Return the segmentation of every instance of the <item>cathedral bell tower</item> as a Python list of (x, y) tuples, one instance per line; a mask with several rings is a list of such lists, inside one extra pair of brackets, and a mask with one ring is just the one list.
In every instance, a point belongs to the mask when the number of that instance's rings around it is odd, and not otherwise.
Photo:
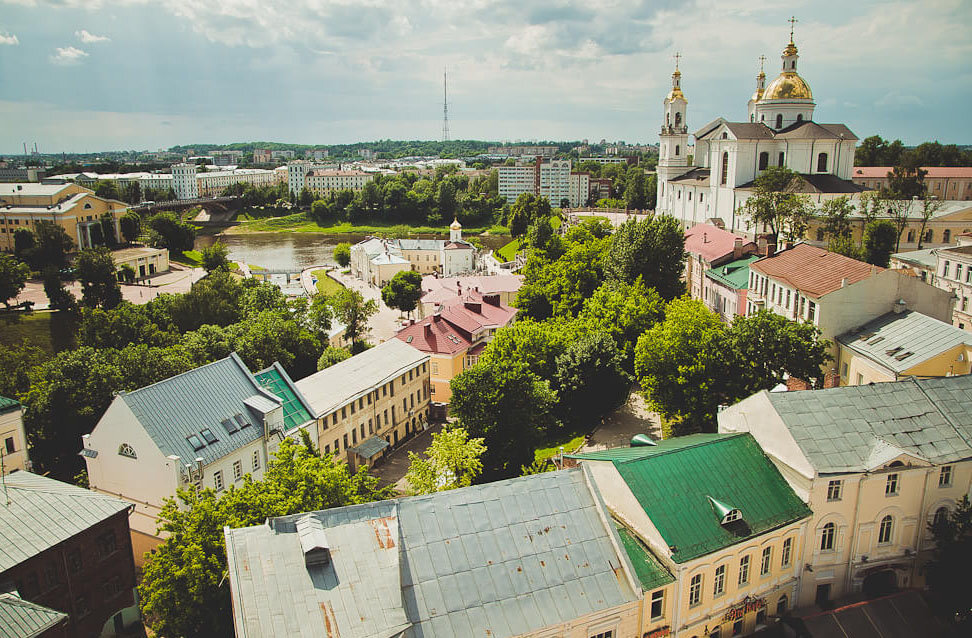
[(686, 119), (687, 102), (680, 86), (681, 74), (678, 65), (680, 54), (675, 54), (676, 64), (672, 77), (672, 88), (663, 102), (664, 117), (660, 132), (659, 159), (657, 170), (657, 210), (661, 212), (670, 212), (670, 203), (668, 181), (685, 173), (691, 168), (688, 162), (688, 131)]
[(748, 113), (750, 118), (750, 122), (756, 122), (756, 105), (763, 97), (765, 91), (766, 77), (764, 70), (764, 66), (765, 56), (761, 55), (759, 59), (760, 61), (760, 70), (756, 82), (756, 89), (748, 103)]

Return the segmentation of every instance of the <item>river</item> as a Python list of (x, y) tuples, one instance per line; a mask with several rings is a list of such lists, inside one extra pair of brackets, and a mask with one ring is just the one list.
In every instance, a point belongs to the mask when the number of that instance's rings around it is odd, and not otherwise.
[[(337, 266), (333, 256), (333, 250), (338, 243), (347, 242), (353, 244), (366, 238), (366, 235), (351, 234), (331, 235), (316, 233), (240, 233), (197, 236), (194, 248), (199, 251), (218, 240), (227, 246), (230, 260), (263, 267), (272, 270), (288, 270), (296, 272), (311, 266), (323, 264)], [(494, 249), (508, 242), (509, 237), (481, 237), (485, 246)], [(449, 236), (418, 235), (422, 238), (439, 238), (444, 239)]]

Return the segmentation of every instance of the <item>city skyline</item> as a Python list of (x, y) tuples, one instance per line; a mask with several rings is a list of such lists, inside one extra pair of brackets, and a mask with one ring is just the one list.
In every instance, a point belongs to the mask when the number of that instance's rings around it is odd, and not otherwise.
[(719, 116), (743, 120), (762, 54), (769, 79), (779, 71), (779, 55), (789, 36), (788, 16), (795, 14), (801, 73), (813, 89), (818, 121), (844, 122), (861, 138), (876, 134), (906, 142), (972, 143), (972, 126), (962, 115), (972, 93), (968, 61), (972, 48), (963, 34), (972, 21), (972, 7), (957, 0), (922, 3), (790, 3), (786, 5), (703, 1), (686, 4), (605, 2), (599, 5), (495, 2), (403, 4), (299, 1), (269, 8), (260, 3), (182, 0), (162, 6), (135, 0), (48, 3), (37, 0), (0, 0), (0, 115), (8, 125), (0, 129), (0, 154), (17, 154), (35, 141), (45, 153), (167, 148), (173, 145), (261, 140), (324, 145), (383, 139), (440, 139), (442, 126), (442, 68), (449, 68), (449, 126), (452, 139), (622, 139), (630, 143), (655, 143), (676, 49), (680, 53), (690, 132)]

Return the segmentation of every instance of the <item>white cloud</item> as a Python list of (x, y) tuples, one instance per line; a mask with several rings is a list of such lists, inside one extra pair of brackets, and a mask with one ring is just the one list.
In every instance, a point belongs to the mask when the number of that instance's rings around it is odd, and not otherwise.
[(55, 54), (51, 55), (50, 59), (52, 63), (65, 66), (79, 64), (81, 60), (89, 55), (86, 51), (71, 46), (65, 47), (57, 47)]
[(110, 41), (110, 37), (95, 35), (83, 29), (75, 32), (75, 35), (79, 38), (82, 43), (88, 44), (106, 42)]
[(18, 45), (19, 41), (16, 35), (4, 33), (0, 33), (0, 45)]

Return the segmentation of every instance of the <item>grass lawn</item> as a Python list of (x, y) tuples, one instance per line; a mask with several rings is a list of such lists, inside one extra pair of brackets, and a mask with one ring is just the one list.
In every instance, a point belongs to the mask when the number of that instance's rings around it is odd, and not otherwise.
[(169, 260), (180, 264), (192, 267), (202, 267), (202, 251), (190, 250), (179, 253), (170, 253)]
[[(301, 232), (331, 234), (373, 234), (399, 238), (417, 234), (441, 234), (446, 235), (450, 232), (448, 225), (436, 226), (413, 226), (401, 224), (354, 224), (350, 222), (340, 222), (322, 225), (313, 220), (305, 213), (297, 213), (291, 215), (246, 221), (225, 231), (229, 234), (264, 232)], [(508, 230), (500, 226), (463, 228), (463, 232), (472, 235), (487, 233), (503, 235), (508, 234)]]
[(319, 292), (327, 295), (331, 295), (337, 292), (343, 288), (341, 284), (335, 280), (327, 276), (327, 270), (324, 269), (312, 271), (312, 275), (318, 279), (316, 285)]
[(24, 340), (52, 354), (59, 351), (76, 347), (76, 321), (71, 314), (40, 311), (28, 313), (20, 312), (0, 313), (0, 347), (7, 347), (20, 344)]
[(538, 449), (535, 452), (535, 461), (540, 462), (551, 458), (558, 454), (560, 446), (563, 446), (565, 454), (569, 454), (574, 452), (582, 446), (586, 437), (582, 434), (571, 439), (565, 442), (559, 442), (549, 447)]
[[(503, 262), (508, 262), (514, 260), (516, 253), (522, 248), (522, 238), (518, 238), (511, 241), (499, 249), (495, 250), (495, 255), (500, 258)], [(559, 217), (552, 216), (550, 220), (552, 228), (556, 230), (560, 228), (563, 222)], [(509, 231), (503, 227), (499, 227), (504, 229), (508, 233)]]

